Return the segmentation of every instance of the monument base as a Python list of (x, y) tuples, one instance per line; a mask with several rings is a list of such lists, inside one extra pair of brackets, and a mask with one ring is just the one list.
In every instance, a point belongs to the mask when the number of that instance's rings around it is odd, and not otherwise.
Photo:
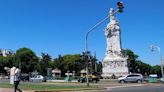
[(127, 62), (127, 58), (120, 57), (114, 58), (105, 57), (103, 61), (103, 62), (102, 77), (105, 78), (118, 78), (118, 77), (127, 75), (129, 73), (128, 70)]
[(12, 75), (10, 75), (10, 84), (14, 84), (14, 76)]

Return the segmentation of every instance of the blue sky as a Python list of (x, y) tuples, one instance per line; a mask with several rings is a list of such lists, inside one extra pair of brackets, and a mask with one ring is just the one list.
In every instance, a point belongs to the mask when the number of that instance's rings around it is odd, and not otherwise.
[[(81, 53), (84, 49), (84, 43), (85, 33), (98, 22), (107, 16), (110, 7), (117, 8), (116, 4), (118, 0), (1, 0), (0, 3), (0, 43), (0, 49), (11, 49), (15, 51), (22, 47), (26, 47), (31, 48), (38, 56), (42, 52), (48, 53), (54, 58), (58, 56), (58, 54), (74, 54)], [(164, 0), (122, 0), (125, 5), (124, 13), (121, 14), (117, 13), (116, 16), (120, 23), (121, 29), (122, 44), (122, 48), (126, 49), (130, 49), (134, 51), (138, 56), (139, 54), (139, 59), (143, 61), (152, 65), (160, 64), (159, 60), (159, 56), (158, 52), (152, 53), (149, 48), (149, 45), (152, 44), (158, 45), (164, 54), (164, 41), (163, 37), (164, 33), (164, 16)], [(103, 59), (105, 53), (106, 43), (104, 32), (104, 30), (109, 20), (108, 20), (92, 32), (89, 36), (89, 49), (92, 53), (96, 52), (98, 59), (101, 60)]]

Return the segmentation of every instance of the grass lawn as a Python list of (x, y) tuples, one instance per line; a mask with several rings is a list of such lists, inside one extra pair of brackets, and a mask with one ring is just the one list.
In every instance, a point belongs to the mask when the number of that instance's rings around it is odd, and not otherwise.
[[(91, 89), (98, 89), (98, 86), (91, 86), (89, 87), (85, 86), (71, 85), (54, 85), (40, 84), (25, 83), (23, 83), (19, 85), (19, 88), (25, 90), (76, 90)], [(4, 83), (0, 83), (0, 88), (14, 88), (14, 86), (10, 84)]]

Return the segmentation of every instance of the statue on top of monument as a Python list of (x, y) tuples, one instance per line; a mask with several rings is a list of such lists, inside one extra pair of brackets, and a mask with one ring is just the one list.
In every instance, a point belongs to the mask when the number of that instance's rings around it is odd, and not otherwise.
[(121, 49), (120, 34), (120, 28), (119, 23), (115, 18), (114, 14), (115, 12), (113, 8), (110, 8), (109, 14), (110, 20), (110, 21), (107, 26), (105, 30), (105, 33), (107, 42), (106, 55), (109, 57), (119, 57), (121, 54)]

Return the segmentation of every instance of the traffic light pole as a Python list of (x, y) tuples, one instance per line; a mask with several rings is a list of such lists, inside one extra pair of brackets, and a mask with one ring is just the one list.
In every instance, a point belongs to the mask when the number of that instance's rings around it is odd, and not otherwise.
[[(91, 34), (92, 30), (93, 32), (95, 28), (99, 26), (109, 18), (109, 16), (106, 17), (102, 20), (99, 22), (88, 31), (85, 36), (85, 53), (89, 52), (88, 51), (88, 36), (90, 32)], [(86, 73), (87, 85), (89, 88), (89, 77), (88, 74), (89, 76), (88, 69), (88, 61), (90, 60), (86, 59), (85, 58), (86, 66)], [(118, 12), (120, 10), (116, 10), (114, 13), (114, 14)]]
[[(108, 19), (108, 16), (94, 26), (86, 33), (85, 40), (85, 53), (89, 52), (88, 51), (88, 37), (89, 33), (93, 31), (93, 30), (104, 22), (104, 21)], [(88, 60), (89, 62), (88, 58), (85, 59), (86, 65), (86, 75), (87, 83), (87, 87), (89, 87), (89, 77), (88, 64)]]
[(88, 60), (86, 60), (86, 75), (87, 83), (87, 87), (89, 87), (89, 77), (88, 74), (89, 76), (88, 69)]

